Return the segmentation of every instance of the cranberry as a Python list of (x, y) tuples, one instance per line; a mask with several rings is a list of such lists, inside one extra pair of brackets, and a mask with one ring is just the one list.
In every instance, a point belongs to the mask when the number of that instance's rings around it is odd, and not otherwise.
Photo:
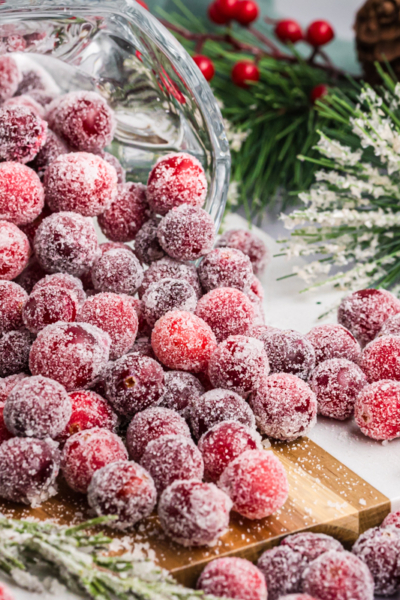
[(276, 36), (282, 43), (286, 44), (288, 43), (295, 44), (303, 39), (303, 32), (301, 26), (294, 20), (289, 19), (285, 19), (279, 21), (276, 26), (274, 32)]
[(26, 328), (33, 333), (37, 333), (48, 325), (61, 321), (66, 322), (75, 322), (79, 307), (78, 299), (72, 291), (49, 285), (33, 291), (25, 303), (23, 309), (23, 318)]
[[(4, 421), (4, 402), (0, 401), (0, 445), (4, 442), (14, 437), (12, 433), (8, 430)], [(4, 391), (1, 388), (1, 383), (5, 380), (1, 380), (0, 383), (0, 392)], [(1, 596), (0, 599), (1, 600)]]
[(123, 249), (114, 249), (106, 252), (96, 260), (92, 268), (91, 273), (94, 286), (97, 291), (108, 292), (112, 292), (120, 294), (134, 295), (143, 281), (143, 270), (138, 260), (134, 254)]
[(116, 194), (110, 206), (97, 218), (101, 229), (105, 236), (109, 239), (116, 242), (129, 242), (135, 239), (136, 235), (147, 220), (149, 211), (146, 196), (146, 188), (142, 184), (136, 183), (127, 183), (118, 185)]
[(293, 550), (301, 554), (305, 565), (310, 563), (324, 553), (330, 551), (343, 551), (344, 549), (342, 545), (339, 541), (328, 535), (319, 533), (305, 532), (299, 533), (288, 536), (281, 542), (282, 546), (288, 546)]
[(400, 336), (400, 312), (388, 318), (383, 324), (379, 332), (378, 336), (383, 336), (387, 335), (392, 336)]
[(191, 285), (186, 281), (175, 279), (163, 279), (150, 285), (144, 295), (142, 300), (143, 306), (143, 314), (148, 324), (153, 327), (158, 320), (167, 313), (171, 311), (179, 311), (194, 312), (197, 305), (197, 297), (195, 292)]
[(7, 161), (14, 161), (22, 163), (26, 163), (30, 161), (35, 157), (46, 141), (47, 123), (35, 114), (31, 109), (20, 106), (12, 106), (12, 107), (0, 106), (0, 160)]
[(398, 361), (398, 354), (400, 350), (400, 338), (397, 336), (390, 336), (389, 335), (375, 339), (367, 345), (362, 354), (360, 365), (365, 374), (367, 379), (370, 383), (385, 379), (400, 381), (400, 365)]
[(252, 265), (250, 259), (242, 252), (234, 248), (214, 248), (204, 259), (201, 263), (199, 269), (199, 277), (204, 291), (208, 292), (216, 288), (224, 287), (235, 288), (247, 293), (249, 292), (254, 278)]
[(151, 338), (152, 347), (158, 359), (168, 368), (194, 372), (204, 371), (207, 367), (211, 356), (216, 347), (215, 337), (209, 326), (200, 318), (189, 312), (179, 311), (174, 311), (168, 313), (159, 319), (155, 325)]
[(215, 68), (213, 63), (211, 59), (204, 55), (196, 54), (198, 55), (193, 56), (193, 60), (196, 64), (206, 80), (208, 82), (212, 80), (215, 74)]
[(251, 328), (249, 335), (250, 336), (258, 339), (264, 343), (272, 333), (277, 333), (283, 331), (279, 329), (271, 326), (263, 325), (256, 325)]
[(233, 503), (233, 510), (243, 516), (251, 520), (264, 518), (273, 514), (285, 504), (288, 496), (289, 486), (285, 470), (277, 457), (271, 452), (256, 449), (243, 452), (228, 465), (221, 475), (219, 482), (219, 487), (228, 494)]
[(346, 359), (358, 363), (361, 357), (361, 349), (359, 344), (353, 335), (343, 326), (335, 324), (316, 325), (306, 336), (307, 340), (311, 343), (314, 348), (315, 354), (315, 362), (316, 366), (329, 359)]
[(38, 71), (34, 69), (25, 71), (21, 74), (21, 77), (16, 94), (17, 97), (24, 94), (27, 94), (34, 90), (40, 90), (45, 91), (46, 87), (42, 77)]
[(18, 225), (26, 225), (35, 219), (42, 212), (44, 205), (44, 191), (37, 174), (27, 166), (13, 162), (0, 163), (0, 218)]
[(260, 12), (258, 4), (253, 0), (241, 0), (238, 4), (235, 17), (235, 20), (242, 25), (247, 26), (257, 20)]
[(211, 251), (214, 244), (215, 230), (214, 223), (210, 215), (204, 210), (200, 208), (186, 205), (181, 205), (170, 210), (166, 216), (162, 219), (158, 227), (157, 233), (160, 244), (163, 249), (168, 255), (177, 260), (189, 261), (197, 259)]
[(358, 539), (352, 548), (352, 552), (366, 564), (374, 579), (374, 593), (386, 596), (393, 595), (399, 590), (400, 586), (399, 553), (400, 553), (400, 532), (395, 528), (383, 528), (375, 527), (364, 532)]
[(102, 158), (112, 166), (113, 166), (116, 171), (117, 175), (117, 184), (125, 184), (126, 180), (126, 175), (125, 170), (117, 158), (112, 154), (108, 152), (104, 151), (100, 151), (98, 155)]
[(315, 395), (307, 383), (292, 374), (279, 373), (270, 376), (261, 382), (250, 398), (250, 405), (255, 414), (260, 430), (270, 437), (281, 440), (292, 441), (305, 434), (316, 425), (317, 403)]
[(315, 353), (312, 344), (301, 334), (292, 330), (271, 332), (264, 340), (264, 347), (267, 354), (271, 370), (271, 373), (289, 373), (302, 379), (307, 380), (315, 365)]
[(40, 178), (42, 179), (49, 165), (58, 157), (67, 153), (68, 149), (64, 143), (52, 130), (48, 129), (45, 143), (33, 160), (28, 165), (37, 172)]
[[(31, 222), (26, 225), (20, 225), (19, 228), (24, 232), (28, 239), (32, 248), (34, 244), (34, 239), (37, 231), (39, 227), (43, 220), (52, 214), (49, 208), (45, 205), (41, 213)], [(35, 259), (37, 263), (36, 256), (35, 258)], [(18, 164), (17, 162), (13, 164)], [(45, 274), (44, 272), (43, 278)]]
[(381, 440), (389, 440), (400, 436), (400, 382), (396, 381), (382, 380), (363, 387), (356, 400), (355, 407), (355, 419), (357, 424), (365, 435), (374, 439)]
[(118, 436), (106, 429), (96, 427), (91, 429), (81, 431), (71, 436), (67, 441), (63, 449), (61, 466), (64, 477), (68, 485), (74, 490), (79, 492), (86, 493), (94, 473), (105, 466), (112, 463), (123, 460), (127, 460), (128, 457), (126, 449), (122, 441)]
[(115, 521), (110, 522), (109, 526), (121, 530), (129, 529), (138, 522), (151, 514), (156, 504), (157, 494), (152, 478), (140, 465), (126, 461), (117, 461), (105, 466), (94, 473), (88, 489), (88, 503), (98, 516), (104, 516), (113, 515), (119, 518)]
[(253, 61), (247, 60), (243, 60), (237, 62), (233, 67), (231, 75), (233, 83), (239, 87), (245, 88), (249, 88), (249, 82), (255, 83), (259, 81), (260, 77), (260, 71), (257, 65)]
[(205, 391), (199, 380), (193, 374), (182, 371), (169, 371), (165, 373), (164, 380), (165, 388), (160, 405), (161, 406), (178, 412), (182, 417), (187, 418), (189, 415), (191, 402), (195, 403)]
[(72, 412), (68, 422), (65, 428), (57, 437), (57, 441), (63, 443), (74, 434), (84, 430), (91, 429), (97, 427), (107, 429), (114, 432), (118, 423), (118, 418), (106, 400), (96, 393), (92, 391), (80, 390), (80, 391), (69, 393), (69, 396), (72, 408)]
[[(138, 319), (138, 337), (147, 337), (151, 335), (151, 329), (146, 320), (144, 316), (144, 306), (142, 300), (128, 296), (129, 299), (137, 315)], [(152, 349), (151, 348), (152, 358), (156, 358)]]
[(264, 576), (259, 569), (248, 560), (236, 557), (226, 557), (214, 560), (207, 564), (197, 583), (197, 588), (201, 590), (207, 595), (212, 595), (216, 597), (224, 597), (239, 600), (267, 600), (267, 588)]
[(216, 0), (216, 5), (219, 13), (225, 18), (229, 20), (235, 19), (239, 3), (239, 0)]
[(278, 546), (263, 552), (256, 565), (265, 577), (268, 591), (268, 600), (280, 600), (285, 594), (300, 591), (302, 573), (304, 569), (304, 562), (301, 554), (288, 546)]
[(231, 391), (220, 389), (215, 389), (207, 392), (199, 398), (194, 400), (190, 406), (190, 422), (193, 433), (197, 439), (217, 424), (223, 421), (229, 421), (233, 420), (241, 423), (255, 430), (255, 418), (248, 404), (237, 394)]
[(313, 88), (310, 94), (310, 99), (313, 104), (314, 104), (319, 100), (320, 100), (328, 94), (329, 90), (328, 86), (324, 84), (319, 84)]
[(0, 600), (14, 600), (14, 598), (9, 590), (2, 584), (0, 584)]
[(177, 279), (187, 281), (192, 286), (196, 293), (197, 297), (201, 297), (201, 288), (196, 268), (194, 265), (176, 261), (168, 257), (167, 257), (151, 264), (149, 268), (145, 272), (142, 284), (139, 290), (139, 296), (141, 299), (149, 286), (153, 283), (166, 278)]
[(184, 436), (190, 439), (190, 431), (184, 419), (177, 413), (170, 409), (159, 407), (153, 407), (136, 414), (129, 425), (127, 433), (127, 446), (130, 458), (136, 462), (140, 461), (147, 446), (151, 442), (163, 436), (172, 435)]
[(398, 529), (400, 529), (400, 511), (390, 512), (386, 517), (382, 523), (381, 527), (385, 528), (388, 527), (394, 527)]
[(32, 291), (36, 292), (40, 289), (48, 287), (56, 287), (63, 290), (67, 290), (73, 293), (77, 300), (80, 307), (83, 305), (86, 299), (86, 295), (83, 289), (82, 282), (77, 278), (66, 273), (54, 273), (56, 274), (47, 275), (35, 284)]
[(33, 344), (30, 352), (29, 363), (30, 369), (33, 375), (41, 375), (54, 379), (63, 385), (69, 391), (90, 387), (103, 370), (108, 360), (110, 345), (110, 339), (109, 335), (95, 326), (84, 323), (57, 323), (48, 326), (41, 330)]
[(0, 280), (0, 335), (7, 332), (20, 329), (23, 325), (22, 316), (22, 309), (25, 303), (28, 298), (27, 294), (23, 288), (14, 282)]
[(355, 364), (345, 359), (336, 358), (325, 361), (319, 364), (317, 368), (313, 371), (310, 381), (310, 387), (316, 395), (318, 406), (318, 413), (324, 416), (342, 420), (349, 418), (354, 413), (354, 405), (358, 394), (367, 384), (365, 376), (361, 369)]
[(224, 25), (228, 23), (229, 22), (229, 18), (227, 18), (220, 13), (218, 7), (218, 3), (216, 0), (210, 4), (208, 8), (208, 16), (210, 20), (214, 23), (218, 25)]
[(11, 56), (3, 55), (0, 58), (0, 102), (3, 102), (12, 97), (16, 93), (20, 79), (20, 73), (16, 62)]
[(334, 39), (335, 35), (334, 31), (332, 27), (327, 21), (322, 20), (318, 20), (311, 23), (307, 29), (306, 38), (307, 42), (311, 45), (315, 47), (319, 47), (327, 44)]
[(252, 302), (255, 303), (257, 302), (260, 303), (263, 301), (264, 297), (264, 290), (260, 281), (256, 276), (253, 276), (252, 282), (251, 285), (250, 290), (248, 293), (248, 295)]
[(304, 594), (300, 593), (298, 594), (293, 594), (282, 596), (281, 595), (279, 600), (319, 600), (317, 599), (312, 597), (308, 594)]
[(196, 480), (176, 481), (163, 492), (159, 502), (158, 513), (162, 528), (166, 534), (176, 542), (184, 546), (207, 546), (214, 545), (220, 536), (224, 534), (228, 528), (229, 522), (229, 515), (232, 503), (227, 495), (213, 484), (200, 482)]
[(24, 233), (15, 225), (6, 221), (0, 221), (0, 279), (7, 280), (11, 280), (16, 278), (23, 271), (27, 264), (30, 256), (30, 248), (28, 239)]
[(29, 376), (24, 373), (19, 373), (17, 374), (11, 375), (0, 380), (0, 404), (4, 405), (5, 401), (6, 401), (9, 394), (18, 382), (19, 382), (23, 379)]
[(41, 104), (38, 103), (34, 98), (29, 95), (21, 95), (8, 99), (5, 103), (4, 101), (3, 107), (10, 107), (21, 106), (30, 109), (34, 114), (40, 118), (44, 118), (45, 112)]
[(138, 338), (135, 342), (129, 352), (129, 354), (135, 353), (141, 356), (146, 356), (155, 360), (157, 360), (151, 345), (150, 339), (146, 338)]
[(248, 335), (253, 322), (255, 310), (252, 304), (248, 297), (241, 291), (233, 288), (219, 288), (210, 291), (199, 300), (196, 310), (196, 315), (205, 321), (209, 326), (215, 335), (218, 343), (233, 335)]
[(135, 253), (141, 263), (150, 265), (152, 263), (161, 259), (166, 255), (164, 251), (161, 247), (157, 235), (158, 226), (161, 219), (160, 217), (153, 217), (145, 223), (138, 232), (135, 238)]
[(185, 204), (200, 208), (204, 204), (207, 193), (207, 182), (203, 167), (197, 159), (189, 154), (184, 153), (166, 155), (157, 161), (150, 174), (148, 182), (147, 193), (147, 197), (150, 205), (154, 212), (165, 215), (170, 210), (175, 207)]
[(28, 331), (23, 329), (24, 330), (13, 331), (7, 332), (0, 337), (0, 377), (4, 377), (22, 372), (28, 370), (28, 366), (30, 351), (32, 343), (32, 339), (31, 335)]
[(222, 248), (226, 247), (239, 250), (249, 257), (255, 274), (261, 274), (270, 260), (270, 253), (264, 242), (253, 233), (243, 229), (233, 229), (227, 231), (221, 235), (217, 243), (217, 246)]
[(45, 277), (46, 273), (39, 264), (36, 257), (32, 257), (28, 264), (18, 277), (14, 281), (19, 285), (29, 294), (30, 294), (36, 284), (40, 280)]
[(57, 493), (56, 481), (59, 471), (59, 454), (55, 446), (50, 442), (33, 438), (19, 438), (15, 437), (2, 443), (0, 447), (0, 497), (8, 501), (30, 505), (35, 508)]
[(42, 106), (47, 110), (48, 105), (56, 98), (56, 94), (54, 94), (45, 90), (38, 89), (34, 89), (29, 91), (29, 96), (31, 96), (36, 102)]
[(106, 396), (117, 413), (126, 416), (131, 416), (153, 405), (158, 403), (164, 390), (164, 375), (162, 367), (154, 360), (145, 356), (140, 356), (136, 354), (128, 354), (114, 362), (108, 371), (105, 380)]
[(10, 35), (6, 38), (7, 50), (9, 52), (22, 52), (25, 50), (27, 43), (26, 45), (26, 40), (21, 35), (17, 34), (12, 34), (14, 35)]

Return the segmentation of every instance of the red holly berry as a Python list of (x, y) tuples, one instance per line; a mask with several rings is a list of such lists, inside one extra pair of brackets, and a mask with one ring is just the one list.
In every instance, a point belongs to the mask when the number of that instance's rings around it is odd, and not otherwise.
[(236, 12), (235, 19), (237, 22), (244, 26), (250, 25), (252, 23), (258, 18), (259, 14), (259, 7), (257, 3), (252, 0), (241, 0), (238, 4)]
[(314, 103), (328, 94), (328, 87), (324, 84), (320, 84), (316, 86), (315, 86), (311, 92), (310, 97), (311, 102)]
[(237, 86), (245, 88), (248, 87), (248, 82), (258, 82), (260, 77), (260, 72), (258, 66), (253, 62), (248, 60), (244, 60), (236, 63), (233, 68), (231, 76), (233, 81)]
[(278, 22), (275, 28), (275, 34), (278, 39), (283, 43), (290, 43), (294, 44), (303, 39), (303, 32), (301, 26), (295, 21), (290, 19), (286, 19)]
[(219, 13), (228, 20), (235, 19), (237, 13), (238, 7), (240, 3), (239, 0), (216, 0), (215, 4)]
[(315, 47), (323, 46), (329, 43), (334, 38), (335, 34), (333, 29), (331, 25), (326, 21), (322, 20), (318, 20), (311, 23), (307, 30), (306, 39), (309, 44)]
[(202, 55), (194, 55), (193, 59), (207, 81), (211, 81), (215, 74), (215, 68), (213, 63), (209, 57)]
[(217, 2), (214, 2), (208, 6), (208, 16), (210, 20), (214, 23), (218, 25), (224, 25), (228, 23), (229, 22), (229, 18), (227, 18), (221, 14), (217, 5)]
[(149, 10), (148, 5), (142, 0), (136, 0), (139, 5), (147, 10)]

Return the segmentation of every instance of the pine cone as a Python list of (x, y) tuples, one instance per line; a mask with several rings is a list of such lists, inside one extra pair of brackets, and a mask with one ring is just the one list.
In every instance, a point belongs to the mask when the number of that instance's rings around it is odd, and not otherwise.
[(356, 34), (356, 44), (359, 60), (363, 67), (366, 80), (373, 84), (378, 83), (380, 79), (373, 63), (378, 62), (383, 63), (388, 61), (400, 80), (400, 0), (368, 0), (359, 10), (354, 27)]

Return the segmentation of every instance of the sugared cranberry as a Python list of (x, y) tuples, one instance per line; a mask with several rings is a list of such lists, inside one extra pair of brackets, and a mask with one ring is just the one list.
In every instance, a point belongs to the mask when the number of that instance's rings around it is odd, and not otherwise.
[(153, 217), (145, 223), (138, 232), (135, 238), (135, 253), (141, 263), (150, 265), (152, 263), (161, 259), (166, 255), (158, 240), (157, 231), (161, 218), (159, 217)]
[(22, 35), (16, 33), (11, 35), (7, 36), (6, 41), (7, 51), (10, 52), (23, 52), (25, 49), (27, 45), (26, 41)]
[(291, 329), (286, 331), (275, 331), (266, 336), (264, 340), (264, 347), (268, 357), (271, 373), (289, 373), (302, 379), (307, 380), (315, 365), (315, 353), (312, 344), (301, 334)]
[(356, 556), (348, 552), (340, 552), (330, 551), (322, 555), (310, 564), (304, 573), (303, 584), (303, 591), (322, 600), (373, 600), (374, 596), (374, 584), (372, 576), (367, 566)]
[(357, 365), (350, 361), (343, 358), (333, 358), (320, 363), (311, 375), (310, 386), (316, 396), (318, 404), (318, 413), (325, 416), (341, 420), (349, 418), (354, 413), (354, 405), (358, 394), (367, 383), (364, 373)]
[(376, 338), (366, 346), (361, 357), (360, 365), (365, 374), (367, 379), (370, 383), (385, 379), (400, 381), (400, 364), (398, 360), (400, 349), (400, 336), (388, 336)]
[(25, 70), (22, 72), (16, 95), (17, 96), (28, 93), (34, 90), (45, 90), (46, 86), (41, 75), (38, 70), (34, 69), (29, 70)]
[(301, 554), (304, 562), (304, 566), (310, 563), (324, 553), (330, 551), (343, 551), (344, 549), (341, 543), (331, 536), (325, 534), (308, 532), (302, 532), (288, 536), (281, 542), (282, 546), (288, 546), (293, 550)]
[(151, 345), (150, 339), (144, 337), (136, 340), (128, 354), (135, 353), (141, 356), (146, 356), (155, 360), (157, 360)]
[(169, 371), (165, 373), (164, 380), (165, 389), (159, 406), (161, 406), (178, 412), (182, 417), (187, 418), (189, 415), (191, 403), (195, 403), (205, 391), (199, 380), (193, 374), (182, 371)]
[(36, 292), (40, 289), (48, 287), (55, 287), (72, 292), (77, 299), (80, 307), (83, 305), (86, 299), (86, 295), (83, 289), (82, 282), (77, 278), (66, 273), (55, 273), (53, 274), (44, 276), (41, 280), (36, 283), (32, 291)]
[(8, 376), (3, 379), (0, 379), (0, 402), (3, 406), (8, 396), (17, 383), (23, 379), (28, 377), (28, 375), (24, 373), (19, 373), (17, 374)]
[(31, 333), (24, 329), (16, 331), (11, 331), (4, 334), (0, 337), (0, 377), (4, 377), (22, 372), (26, 372), (28, 369), (29, 356), (32, 343)]
[(201, 590), (208, 595), (230, 598), (237, 600), (267, 600), (267, 588), (264, 576), (259, 569), (248, 560), (236, 557), (226, 557), (217, 559), (207, 564), (197, 583), (197, 588)]
[(235, 20), (243, 26), (247, 26), (256, 21), (259, 16), (260, 12), (258, 4), (253, 0), (240, 0), (238, 4), (235, 16)]
[(288, 496), (289, 486), (285, 470), (278, 458), (271, 452), (267, 452), (263, 450), (247, 450), (230, 462), (220, 477), (219, 484), (220, 488), (227, 493), (233, 503), (233, 510), (248, 519), (261, 519), (271, 515), (284, 505)]
[(363, 346), (376, 337), (385, 321), (390, 317), (400, 312), (400, 301), (391, 293), (386, 290), (378, 289), (366, 289), (354, 292), (342, 300), (338, 310), (338, 319), (339, 323), (348, 329)]
[(388, 596), (396, 593), (400, 587), (400, 572), (399, 565), (400, 543), (400, 532), (395, 528), (383, 528), (375, 527), (364, 532), (358, 539), (352, 548), (352, 552), (366, 564), (374, 579), (374, 593), (380, 595)]
[(153, 480), (146, 470), (135, 463), (124, 461), (118, 461), (107, 465), (94, 473), (88, 489), (88, 503), (98, 516), (115, 515), (118, 519), (110, 522), (109, 526), (121, 530), (129, 529), (138, 522), (151, 514), (156, 504), (157, 495)]
[(388, 318), (383, 324), (379, 332), (378, 336), (383, 336), (387, 335), (394, 336), (400, 336), (400, 312)]
[(184, 419), (177, 413), (170, 409), (159, 407), (153, 407), (136, 414), (129, 425), (127, 433), (127, 446), (130, 458), (136, 462), (140, 461), (147, 446), (150, 442), (167, 435), (173, 435), (184, 436), (190, 439), (190, 430)]
[(235, 229), (227, 231), (221, 235), (217, 243), (217, 247), (226, 248), (226, 247), (239, 250), (249, 257), (255, 274), (261, 274), (270, 260), (270, 253), (263, 241), (251, 232), (243, 229)]
[[(146, 320), (144, 316), (144, 306), (142, 300), (128, 296), (129, 299), (137, 315), (138, 319), (138, 337), (149, 337), (151, 334), (151, 329)], [(152, 350), (152, 358), (155, 358), (154, 352)]]
[(38, 175), (31, 169), (27, 166), (14, 162), (5, 162), (0, 164), (0, 219), (12, 222), (17, 225), (26, 225), (35, 219), (42, 212), (44, 205), (44, 191)]
[(84, 323), (57, 323), (48, 326), (41, 330), (33, 344), (30, 352), (29, 363), (30, 369), (33, 375), (41, 375), (54, 379), (63, 385), (69, 392), (77, 389), (90, 387), (103, 370), (108, 360), (111, 341), (109, 335), (95, 326)]
[(134, 240), (136, 235), (147, 220), (149, 211), (146, 196), (146, 188), (142, 184), (136, 183), (127, 183), (118, 185), (116, 194), (110, 206), (97, 218), (101, 229), (105, 236), (112, 241), (121, 242), (128, 242)]
[[(12, 433), (8, 430), (4, 421), (4, 402), (0, 400), (0, 445), (4, 442), (14, 437)], [(0, 394), (2, 390), (3, 392), (1, 384), (5, 380), (0, 380)]]
[(12, 97), (16, 93), (21, 77), (16, 61), (10, 56), (2, 55), (0, 58), (0, 102), (3, 102)]
[(322, 20), (318, 20), (311, 23), (307, 29), (306, 38), (307, 42), (311, 45), (315, 47), (323, 46), (327, 44), (334, 39), (335, 35), (334, 31), (332, 27), (327, 21)]
[(20, 96), (16, 96), (7, 100), (3, 105), (5, 107), (10, 107), (21, 106), (29, 109), (40, 118), (44, 118), (45, 112), (41, 104), (38, 103), (34, 98), (29, 95), (22, 95)]
[(37, 333), (47, 326), (60, 321), (67, 322), (75, 322), (79, 309), (79, 303), (77, 298), (73, 292), (69, 290), (54, 286), (48, 285), (33, 291), (25, 303), (23, 309), (23, 320), (26, 327), (31, 333)]
[[(20, 225), (19, 228), (24, 232), (28, 239), (32, 248), (34, 244), (34, 239), (37, 231), (39, 227), (43, 220), (52, 214), (49, 208), (45, 205), (41, 213), (31, 222), (26, 225)], [(37, 262), (36, 256), (35, 261)], [(17, 162), (13, 164), (18, 164)]]
[(11, 593), (6, 587), (5, 585), (1, 584), (0, 585), (0, 600), (14, 600), (14, 596)]
[(232, 503), (228, 496), (213, 484), (200, 482), (196, 480), (176, 481), (163, 492), (159, 502), (158, 513), (162, 528), (167, 535), (176, 542), (184, 546), (211, 546), (215, 544), (220, 536), (224, 534), (229, 524), (229, 515)]
[(85, 91), (75, 91), (67, 94), (60, 99), (56, 99), (54, 107), (49, 106), (49, 125), (60, 137), (66, 141), (70, 148), (76, 151), (93, 152), (98, 152), (102, 150), (112, 141), (115, 129), (115, 121), (113, 113), (103, 98), (95, 92)]
[(247, 296), (239, 290), (232, 288), (217, 288), (209, 292), (199, 300), (196, 310), (196, 315), (205, 321), (214, 333), (218, 343), (233, 335), (248, 335), (253, 324), (254, 314), (254, 309), (253, 305)]
[(197, 305), (197, 297), (195, 292), (191, 285), (186, 281), (174, 279), (163, 279), (150, 285), (142, 298), (144, 316), (148, 324), (153, 327), (158, 320), (167, 313), (171, 311), (179, 311), (194, 312)]
[(398, 529), (400, 529), (400, 511), (396, 511), (389, 513), (382, 523), (381, 526), (382, 528), (389, 527), (394, 527)]
[(32, 438), (22, 438), (14, 437), (0, 445), (0, 497), (9, 501), (31, 505), (34, 509), (49, 498), (55, 495), (57, 491), (55, 482), (59, 472), (60, 459), (58, 449), (49, 442)]
[(193, 56), (193, 60), (196, 64), (206, 80), (207, 81), (211, 81), (215, 74), (215, 68), (213, 63), (211, 59), (204, 55), (200, 54)]
[(207, 193), (207, 182), (203, 167), (197, 159), (189, 154), (185, 153), (180, 153), (176, 154), (170, 154), (158, 160), (151, 172), (148, 180), (147, 195), (148, 200), (151, 207), (154, 212), (165, 215), (170, 210), (175, 207), (185, 204), (195, 207), (202, 207), (205, 201)]
[(195, 373), (206, 369), (211, 356), (216, 348), (216, 339), (210, 327), (200, 318), (192, 313), (181, 311), (174, 311), (166, 314), (158, 320), (152, 332), (151, 341), (156, 356), (163, 364), (172, 369), (190, 371)]
[(356, 400), (355, 407), (355, 419), (362, 432), (369, 437), (379, 440), (389, 440), (400, 436), (400, 381), (381, 380), (364, 387), (359, 394)]
[(67, 424), (63, 431), (57, 437), (57, 441), (63, 443), (71, 436), (81, 431), (97, 427), (107, 429), (114, 432), (118, 423), (118, 418), (107, 401), (95, 392), (86, 390), (80, 390), (80, 391), (69, 393), (72, 410), (71, 415)]
[(123, 249), (114, 249), (106, 252), (99, 258), (95, 262), (91, 271), (91, 275), (95, 289), (98, 291), (115, 293), (120, 294), (134, 295), (143, 281), (143, 270), (138, 260), (134, 254)]
[(276, 36), (281, 42), (286, 44), (288, 43), (295, 44), (303, 39), (303, 32), (301, 27), (295, 20), (289, 19), (283, 19), (278, 22), (275, 28), (274, 32)]
[(298, 552), (287, 546), (278, 546), (264, 552), (257, 562), (257, 566), (263, 574), (265, 578), (267, 586), (269, 600), (279, 600), (286, 594), (296, 592), (300, 590), (302, 573), (304, 569), (304, 563), (302, 555)]
[(315, 395), (307, 383), (294, 375), (283, 373), (276, 373), (261, 381), (255, 392), (251, 396), (249, 401), (257, 420), (258, 425), (261, 431), (270, 437), (281, 440), (291, 441), (306, 434), (316, 424), (317, 404)]
[(95, 229), (91, 219), (72, 212), (62, 212), (53, 214), (43, 220), (37, 231), (34, 242), (34, 249), (39, 262), (44, 269), (50, 273), (63, 272), (79, 277), (89, 270), (100, 253)]
[(248, 404), (237, 394), (231, 391), (220, 389), (215, 389), (205, 393), (199, 398), (194, 400), (190, 406), (190, 423), (194, 436), (198, 439), (207, 431), (222, 421), (229, 421), (233, 420), (241, 423), (253, 429), (255, 428), (255, 417)]
[(269, 367), (268, 358), (262, 342), (254, 338), (242, 336), (230, 336), (219, 345), (211, 357), (208, 367), (208, 372), (212, 385), (216, 388), (230, 389), (240, 394), (246, 395), (253, 391), (261, 379), (267, 377), (269, 373)]
[(149, 268), (145, 272), (142, 284), (139, 290), (139, 297), (142, 298), (147, 289), (151, 284), (166, 278), (177, 279), (187, 281), (194, 289), (199, 298), (201, 295), (201, 288), (196, 268), (194, 265), (188, 264), (182, 262), (176, 261), (168, 257), (166, 257), (151, 264)]
[(117, 175), (117, 184), (125, 184), (126, 180), (126, 175), (125, 170), (117, 158), (112, 154), (105, 151), (101, 151), (97, 154), (107, 162), (115, 168)]
[(35, 100), (42, 106), (47, 110), (48, 105), (56, 98), (56, 94), (53, 93), (45, 90), (37, 89), (33, 89), (29, 91), (29, 95)]
[(214, 248), (204, 259), (201, 263), (199, 269), (199, 275), (200, 281), (205, 292), (222, 287), (238, 289), (245, 293), (249, 292), (254, 279), (253, 269), (250, 259), (241, 251), (234, 248)]
[(14, 280), (19, 285), (29, 294), (30, 294), (36, 284), (40, 280), (45, 277), (46, 273), (37, 261), (36, 257), (32, 257), (28, 264), (19, 276)]
[(145, 356), (140, 356), (137, 354), (128, 354), (115, 361), (107, 371), (105, 380), (106, 396), (117, 413), (126, 416), (132, 416), (141, 411), (159, 402), (164, 389), (164, 375), (162, 367), (154, 360)]
[(0, 280), (0, 334), (19, 329), (23, 326), (22, 313), (23, 306), (28, 298), (27, 294), (23, 288), (14, 282)]
[(253, 303), (257, 302), (261, 303), (263, 301), (264, 297), (264, 290), (262, 285), (259, 279), (254, 275), (252, 281), (250, 289), (248, 293), (247, 293), (250, 299), (251, 299)]
[(172, 208), (168, 213), (161, 221), (158, 227), (157, 233), (160, 244), (163, 249), (168, 255), (177, 260), (189, 261), (198, 259), (211, 251), (214, 244), (215, 229), (213, 220), (209, 214), (202, 208), (185, 205)]
[(86, 493), (91, 480), (94, 473), (105, 466), (112, 463), (123, 460), (127, 460), (128, 457), (126, 449), (121, 439), (116, 435), (107, 429), (97, 428), (81, 431), (71, 436), (67, 441), (63, 449), (61, 466), (64, 477), (71, 488), (76, 491)]
[(0, 279), (7, 280), (15, 279), (24, 269), (28, 263), (30, 255), (30, 248), (27, 236), (15, 225), (6, 221), (0, 221)]
[(42, 179), (49, 165), (58, 157), (67, 153), (68, 149), (64, 143), (52, 130), (48, 129), (45, 143), (36, 156), (28, 165), (37, 172), (40, 178)]
[(329, 359), (346, 359), (358, 363), (361, 356), (361, 349), (359, 344), (353, 335), (343, 326), (336, 324), (325, 324), (316, 326), (310, 330), (306, 337), (313, 347), (315, 352), (315, 362), (316, 366)]
[(250, 82), (255, 83), (259, 81), (260, 77), (260, 72), (259, 68), (253, 61), (247, 60), (237, 61), (232, 70), (231, 76), (233, 83), (239, 87), (248, 88)]
[(26, 163), (33, 160), (46, 141), (47, 123), (39, 117), (30, 109), (20, 106), (4, 107), (3, 105), (0, 109), (0, 160), (7, 161), (14, 161), (22, 163)]
[(201, 482), (204, 472), (204, 466), (201, 452), (192, 441), (191, 439), (184, 435), (177, 435), (171, 434), (159, 437), (148, 444), (143, 454), (141, 461), (141, 465), (149, 472), (153, 479), (158, 492), (160, 493), (175, 481), (197, 479)]

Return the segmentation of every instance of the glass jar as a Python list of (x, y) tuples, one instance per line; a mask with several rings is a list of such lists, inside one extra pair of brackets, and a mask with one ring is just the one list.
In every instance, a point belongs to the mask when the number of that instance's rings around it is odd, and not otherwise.
[(225, 205), (230, 173), (230, 160), (229, 149), (219, 108), (209, 86), (192, 60), (183, 48), (161, 23), (133, 0), (0, 0), (0, 53), (12, 52), (23, 71), (40, 72), (48, 90), (62, 93), (79, 89), (94, 90), (104, 96), (115, 112), (117, 123), (115, 138), (109, 150), (117, 157), (126, 169), (129, 180), (146, 182), (149, 171), (157, 158), (171, 152), (187, 151), (196, 156), (203, 164), (209, 181), (209, 192), (205, 207), (219, 228)]

